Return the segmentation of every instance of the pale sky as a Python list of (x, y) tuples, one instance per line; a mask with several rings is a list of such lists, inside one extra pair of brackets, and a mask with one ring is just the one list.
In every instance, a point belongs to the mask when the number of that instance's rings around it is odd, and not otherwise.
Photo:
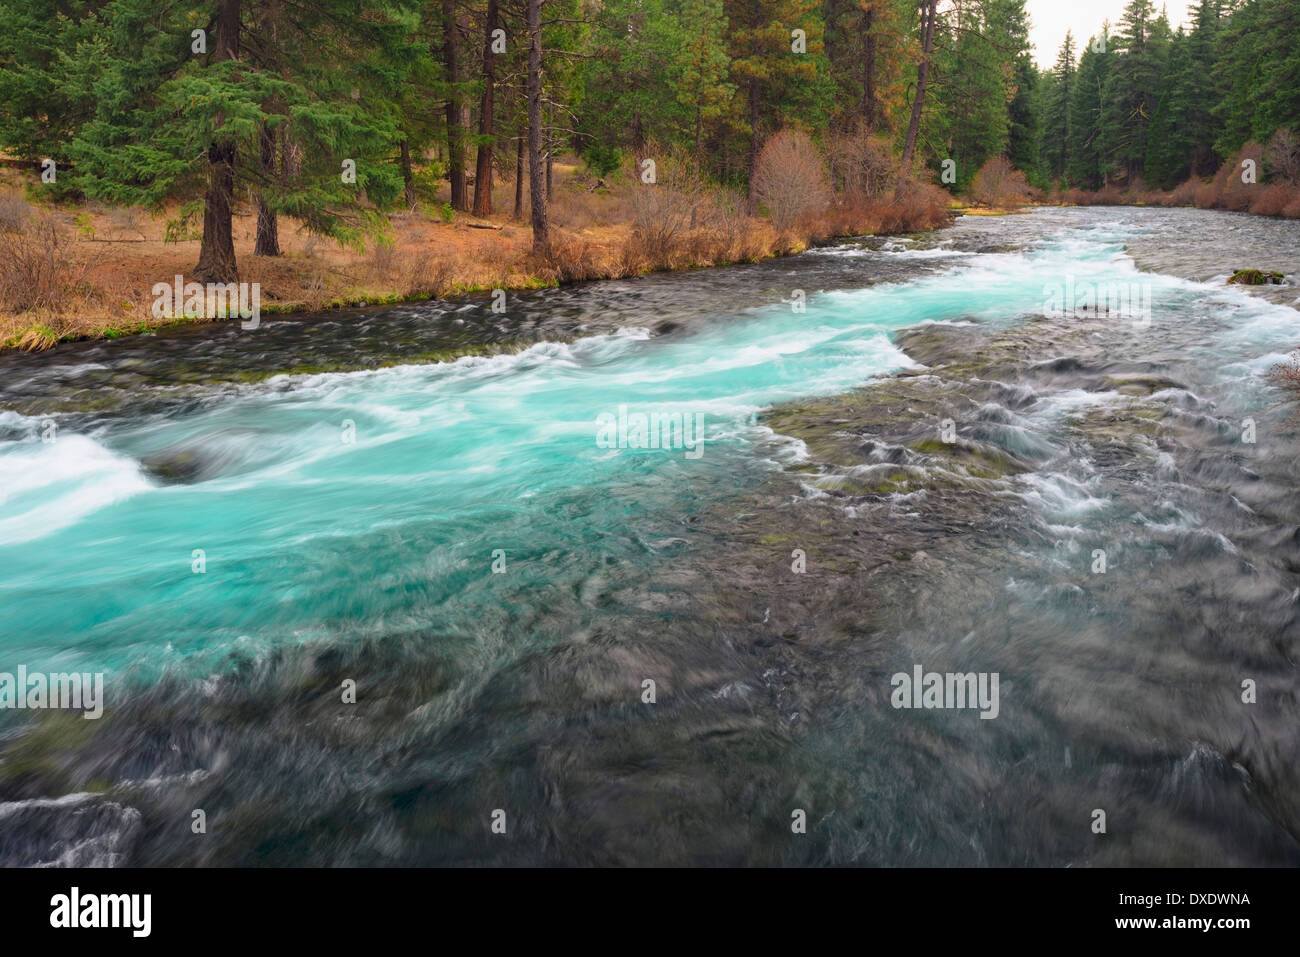
[[(1053, 65), (1067, 30), (1072, 31), (1075, 39), (1076, 58), (1083, 42), (1099, 31), (1103, 20), (1109, 20), (1113, 27), (1119, 20), (1128, 0), (1027, 0), (1026, 6), (1031, 20), (1030, 38), (1035, 47), (1034, 56), (1040, 68), (1047, 69)], [(1168, 0), (1163, 3), (1172, 29), (1176, 30), (1180, 23), (1190, 26), (1192, 17), (1188, 10), (1194, 6), (1194, 0)], [(1162, 5), (1161, 0), (1155, 0), (1155, 7), (1158, 12)]]

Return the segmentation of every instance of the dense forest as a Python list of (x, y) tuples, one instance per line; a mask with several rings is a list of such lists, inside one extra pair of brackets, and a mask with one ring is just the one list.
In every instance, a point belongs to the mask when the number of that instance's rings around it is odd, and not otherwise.
[(1168, 189), (1214, 173), (1248, 143), (1258, 146), (1260, 182), (1298, 181), (1300, 155), (1300, 0), (1199, 0), (1192, 25), (1175, 29), (1150, 0), (1131, 0), (1121, 19), (1087, 38), (1067, 36), (1051, 69), (1039, 70), (1031, 56), (1024, 0), (183, 0), (0, 0), (0, 149), (36, 168), (58, 196), (177, 210), (170, 230), (202, 232), (198, 277), (226, 281), (237, 275), (230, 226), (232, 206), (248, 201), (258, 208), (257, 255), (277, 255), (280, 218), (348, 243), (382, 231), (386, 214), (449, 187), (450, 207), (480, 216), (493, 214), (493, 180), (514, 180), (512, 214), (530, 219), (537, 249), (550, 243), (547, 210), (555, 157), (575, 153), (593, 174), (732, 190), (748, 212), (794, 217), (826, 195), (896, 193), (913, 174), (959, 193), (982, 187), (978, 175), (1039, 190)]

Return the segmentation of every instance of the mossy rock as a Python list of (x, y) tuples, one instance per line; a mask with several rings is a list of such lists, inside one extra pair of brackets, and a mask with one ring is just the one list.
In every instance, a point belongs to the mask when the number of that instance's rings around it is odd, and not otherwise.
[(1273, 284), (1282, 285), (1284, 277), (1282, 272), (1275, 271), (1267, 271), (1256, 269), (1239, 269), (1234, 271), (1228, 282), (1232, 284), (1259, 285)]
[(1115, 391), (1128, 396), (1147, 396), (1156, 392), (1172, 389), (1186, 389), (1185, 385), (1169, 378), (1153, 374), (1118, 374), (1103, 376), (1099, 383), (1103, 388)]
[(908, 446), (912, 451), (941, 458), (946, 464), (958, 466), (974, 479), (997, 479), (1026, 472), (1028, 468), (1002, 449), (990, 446), (980, 447), (964, 442), (944, 442), (935, 438), (926, 438), (912, 443)]

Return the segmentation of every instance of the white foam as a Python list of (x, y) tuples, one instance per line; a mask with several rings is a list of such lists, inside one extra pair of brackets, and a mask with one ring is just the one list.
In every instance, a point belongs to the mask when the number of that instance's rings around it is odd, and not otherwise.
[(0, 512), (0, 544), (13, 544), (36, 540), (76, 523), (89, 514), (148, 490), (152, 487), (134, 459), (116, 453), (84, 435), (56, 433), (55, 440), (48, 444), (32, 441), (0, 444), (0, 488), (6, 491), (6, 499)]

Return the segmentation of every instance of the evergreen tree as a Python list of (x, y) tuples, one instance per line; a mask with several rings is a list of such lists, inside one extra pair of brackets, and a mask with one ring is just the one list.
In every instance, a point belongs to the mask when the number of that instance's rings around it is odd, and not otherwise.
[(1108, 76), (1112, 56), (1108, 27), (1104, 25), (1102, 33), (1090, 39), (1080, 57), (1070, 101), (1069, 114), (1068, 157), (1066, 165), (1067, 178), (1071, 184), (1088, 189), (1098, 189), (1104, 184), (1106, 170), (1103, 158), (1108, 155), (1101, 118), (1106, 102)]
[(1071, 32), (1067, 31), (1052, 71), (1047, 76), (1042, 103), (1043, 117), (1043, 158), (1046, 174), (1053, 179), (1058, 179), (1065, 174), (1071, 139), (1070, 116), (1070, 106), (1074, 90), (1076, 69), (1074, 41)]

